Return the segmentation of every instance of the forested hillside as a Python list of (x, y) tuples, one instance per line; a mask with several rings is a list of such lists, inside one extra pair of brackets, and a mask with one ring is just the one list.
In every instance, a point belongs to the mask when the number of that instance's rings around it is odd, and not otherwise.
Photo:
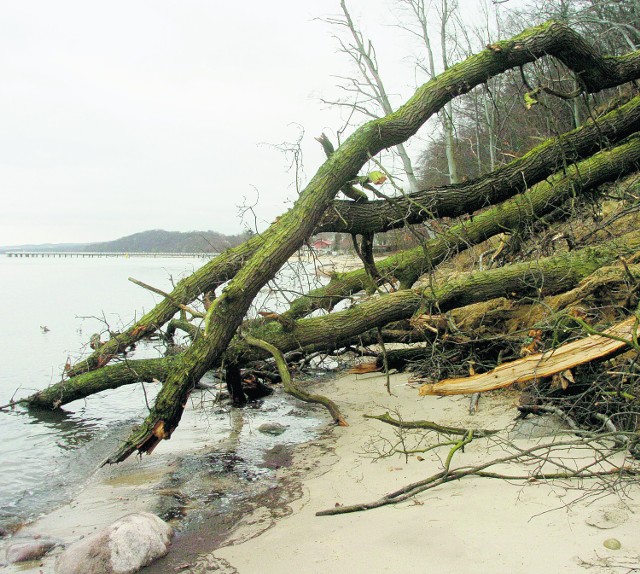
[(107, 242), (89, 244), (83, 247), (83, 251), (104, 252), (143, 252), (166, 253), (219, 253), (230, 247), (235, 247), (247, 238), (243, 235), (228, 236), (212, 231), (198, 231), (184, 232), (157, 230), (149, 230)]

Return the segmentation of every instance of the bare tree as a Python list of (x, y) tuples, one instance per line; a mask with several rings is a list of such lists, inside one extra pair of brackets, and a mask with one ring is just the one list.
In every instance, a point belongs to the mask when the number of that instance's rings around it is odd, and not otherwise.
[[(389, 96), (382, 79), (374, 45), (371, 40), (366, 38), (354, 22), (347, 7), (345, 0), (341, 0), (340, 5), (344, 16), (336, 18), (326, 18), (327, 22), (336, 26), (346, 28), (351, 39), (347, 40), (337, 37), (341, 50), (355, 63), (357, 71), (357, 77), (345, 78), (347, 84), (341, 87), (351, 95), (348, 101), (330, 102), (346, 106), (374, 119), (394, 112)], [(403, 143), (399, 143), (395, 148), (401, 161), (411, 192), (417, 191), (418, 185), (410, 157)]]
[[(455, 34), (452, 30), (452, 22), (454, 15), (458, 8), (457, 0), (440, 0), (435, 9), (439, 23), (440, 57), (441, 66), (439, 70), (437, 65), (432, 44), (432, 34), (429, 23), (433, 13), (432, 9), (433, 1), (426, 4), (424, 0), (398, 0), (412, 17), (413, 22), (401, 25), (403, 29), (415, 36), (426, 50), (426, 59), (417, 61), (418, 68), (430, 79), (436, 77), (439, 72), (449, 69), (449, 55), (452, 41), (455, 45)], [(449, 178), (450, 183), (454, 184), (460, 181), (455, 153), (455, 141), (454, 112), (452, 102), (448, 102), (439, 115), (443, 130), (444, 136)]]

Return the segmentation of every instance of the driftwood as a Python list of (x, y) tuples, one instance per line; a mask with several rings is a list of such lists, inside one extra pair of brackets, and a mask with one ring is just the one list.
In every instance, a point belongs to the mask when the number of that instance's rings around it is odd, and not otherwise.
[(419, 395), (449, 395), (477, 393), (506, 387), (510, 385), (549, 377), (557, 373), (561, 373), (578, 365), (596, 360), (600, 360), (631, 347), (637, 347), (638, 318), (634, 316), (604, 331), (600, 334), (595, 334), (544, 352), (527, 356), (512, 362), (505, 363), (486, 373), (460, 378), (446, 379), (433, 384), (422, 385), (419, 389)]
[(442, 434), (464, 436), (470, 434), (471, 437), (487, 437), (497, 433), (497, 430), (479, 429), (470, 429), (441, 425), (432, 421), (421, 420), (413, 421), (407, 421), (393, 418), (388, 412), (381, 415), (362, 415), (368, 419), (377, 420), (398, 428), (409, 429), (420, 429), (432, 431)]
[[(452, 468), (452, 460), (455, 453), (463, 452), (464, 447), (472, 441), (473, 436), (469, 433), (452, 446), (443, 464), (443, 470), (425, 479), (409, 484), (374, 501), (350, 505), (340, 506), (316, 512), (316, 516), (329, 516), (364, 511), (398, 503), (413, 499), (419, 494), (450, 482), (472, 477), (500, 479), (508, 481), (530, 482), (577, 479), (586, 480), (600, 479), (609, 477), (618, 481), (635, 481), (640, 472), (636, 466), (629, 464), (622, 467), (612, 464), (609, 458), (613, 453), (607, 451), (603, 452), (601, 445), (603, 441), (617, 439), (614, 433), (601, 434), (594, 437), (586, 437), (568, 441), (556, 441), (544, 444), (538, 444), (528, 449), (516, 448), (512, 452), (506, 451), (503, 456), (472, 466), (463, 466)], [(492, 467), (499, 467), (515, 463), (521, 464), (527, 470), (521, 474), (486, 470)], [(571, 465), (566, 464), (566, 450), (586, 449), (591, 456), (584, 457), (584, 452), (580, 453), (582, 457), (573, 459)], [(541, 461), (554, 468), (550, 472), (542, 469)], [(619, 452), (625, 447), (618, 447)]]

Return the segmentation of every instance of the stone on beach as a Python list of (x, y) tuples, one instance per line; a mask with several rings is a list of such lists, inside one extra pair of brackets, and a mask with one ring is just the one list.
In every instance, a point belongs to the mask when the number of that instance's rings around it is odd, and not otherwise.
[(132, 574), (167, 553), (174, 530), (158, 517), (150, 513), (142, 512), (127, 515), (101, 530), (73, 544), (60, 555), (56, 564), (56, 574)]
[(6, 558), (9, 563), (19, 563), (39, 559), (45, 555), (50, 550), (60, 542), (47, 538), (35, 539), (30, 539), (17, 540), (9, 545), (6, 550)]
[(276, 436), (283, 434), (287, 429), (287, 427), (277, 422), (271, 423), (265, 423), (259, 426), (257, 430), (265, 434)]

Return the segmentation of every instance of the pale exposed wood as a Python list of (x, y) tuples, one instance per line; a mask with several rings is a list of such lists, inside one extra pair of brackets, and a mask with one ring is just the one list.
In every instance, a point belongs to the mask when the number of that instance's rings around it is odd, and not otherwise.
[(634, 316), (604, 331), (602, 335), (592, 335), (553, 349), (503, 364), (489, 372), (468, 377), (445, 379), (434, 384), (424, 384), (419, 389), (419, 395), (444, 395), (467, 394), (503, 388), (518, 382), (524, 382), (547, 377), (585, 363), (611, 355), (627, 346), (626, 340), (631, 340), (633, 329), (638, 329), (638, 320)]

